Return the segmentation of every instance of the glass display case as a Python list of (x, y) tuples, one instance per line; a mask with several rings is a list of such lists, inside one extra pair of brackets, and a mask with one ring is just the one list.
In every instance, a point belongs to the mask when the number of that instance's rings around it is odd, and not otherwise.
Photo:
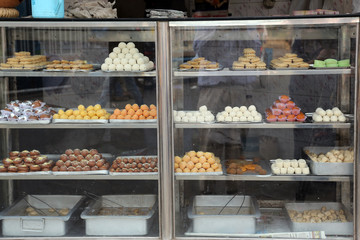
[(0, 238), (109, 239), (253, 239), (267, 237), (278, 239), (302, 238), (358, 239), (357, 203), (358, 169), (358, 133), (357, 129), (359, 16), (329, 17), (194, 20), (124, 21), (22, 20), (1, 21), (0, 106), (0, 193)]
[(356, 143), (356, 120), (357, 84), (358, 18), (334, 18), (275, 19), (231, 21), (184, 21), (170, 22), (170, 33), (172, 70), (171, 81), (174, 131), (173, 135), (174, 169), (175, 234), (177, 238), (221, 238), (228, 237), (247, 238), (262, 237), (285, 238), (353, 238), (355, 217), (354, 178)]

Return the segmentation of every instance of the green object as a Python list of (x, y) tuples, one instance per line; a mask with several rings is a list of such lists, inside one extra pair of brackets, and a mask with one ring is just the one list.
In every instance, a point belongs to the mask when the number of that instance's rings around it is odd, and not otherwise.
[(331, 64), (326, 64), (326, 67), (338, 67), (338, 64), (336, 63), (329, 63)]
[(314, 65), (312, 66), (317, 67), (326, 67), (325, 64), (325, 62), (320, 60), (314, 60)]
[(335, 59), (326, 59), (325, 62), (326, 65), (331, 64), (337, 64), (338, 61)]
[(350, 65), (350, 60), (349, 59), (346, 59), (338, 61), (338, 66), (341, 67), (349, 67)]

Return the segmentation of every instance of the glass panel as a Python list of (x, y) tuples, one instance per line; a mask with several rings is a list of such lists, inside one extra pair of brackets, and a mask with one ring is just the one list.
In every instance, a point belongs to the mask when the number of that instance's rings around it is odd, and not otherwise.
[[(21, 236), (53, 236), (80, 237), (93, 236), (132, 237), (141, 236), (146, 237), (159, 237), (158, 196), (157, 122), (156, 98), (157, 81), (153, 63), (155, 59), (155, 24), (150, 22), (135, 27), (131, 24), (118, 22), (113, 24), (97, 22), (92, 26), (84, 22), (84, 26), (61, 23), (60, 27), (50, 26), (45, 21), (34, 25), (39, 27), (5, 27), (4, 58), (0, 72), (2, 93), (0, 122), (2, 141), (0, 154), (3, 159), (0, 168), (2, 231), (1, 237)], [(38, 157), (39, 153), (48, 157)], [(54, 221), (59, 217), (60, 223)], [(14, 224), (11, 219), (16, 219)]]
[(189, 26), (176, 22), (171, 29), (173, 74), (172, 79), (173, 89), (174, 149), (175, 193), (176, 237), (257, 237), (261, 235), (286, 238), (349, 237), (353, 236), (353, 193), (354, 129), (353, 122), (355, 93), (354, 68), (356, 56), (356, 24), (336, 24), (337, 21), (347, 21), (347, 19), (332, 19), (333, 23), (322, 25), (300, 24), (302, 20), (285, 20), (283, 24), (267, 22), (238, 21), (209, 23), (202, 22), (189, 22)]

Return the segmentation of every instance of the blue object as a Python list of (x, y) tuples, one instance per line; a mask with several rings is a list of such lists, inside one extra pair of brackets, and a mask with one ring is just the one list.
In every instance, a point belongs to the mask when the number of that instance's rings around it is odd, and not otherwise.
[(32, 16), (35, 18), (64, 18), (64, 0), (31, 0), (32, 6)]

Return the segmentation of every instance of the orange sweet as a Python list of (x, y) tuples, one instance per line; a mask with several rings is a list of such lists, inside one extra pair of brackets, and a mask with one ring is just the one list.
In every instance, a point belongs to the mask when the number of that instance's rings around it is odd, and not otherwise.
[(118, 119), (124, 119), (126, 118), (122, 115), (118, 115), (117, 118)]
[(138, 114), (137, 116), (136, 114), (132, 116), (131, 119), (134, 120), (138, 120), (139, 119)]
[(150, 105), (150, 110), (156, 109), (156, 106), (153, 104)]
[(110, 116), (110, 119), (116, 119), (117, 117), (117, 116), (113, 114), (113, 115)]
[(146, 105), (145, 104), (141, 105), (140, 109), (144, 111), (144, 110), (148, 110), (150, 108)]
[(133, 104), (132, 107), (133, 110), (137, 111), (139, 108), (138, 104)]
[(115, 109), (114, 111), (114, 115), (120, 115), (121, 114), (121, 110), (119, 109)]
[(143, 111), (140, 109), (139, 109), (134, 113), (138, 116), (139, 116), (143, 114)]
[(129, 104), (128, 103), (125, 107), (125, 108), (127, 111), (131, 109), (133, 107)]
[(151, 116), (147, 117), (147, 120), (151, 119), (155, 119)]
[(139, 118), (139, 120), (145, 120), (146, 118), (142, 115), (140, 115)]
[(158, 114), (157, 113), (156, 109), (152, 109), (150, 112), (150, 115), (154, 117)]
[(150, 114), (151, 113), (147, 110), (144, 110), (143, 113), (144, 117), (148, 117)]
[(128, 111), (128, 115), (133, 116), (135, 113), (136, 112), (132, 109), (129, 109)]
[(127, 114), (127, 110), (123, 109), (125, 110), (121, 110), (121, 115), (125, 117)]
[(131, 115), (126, 115), (124, 119), (130, 120), (131, 119)]

